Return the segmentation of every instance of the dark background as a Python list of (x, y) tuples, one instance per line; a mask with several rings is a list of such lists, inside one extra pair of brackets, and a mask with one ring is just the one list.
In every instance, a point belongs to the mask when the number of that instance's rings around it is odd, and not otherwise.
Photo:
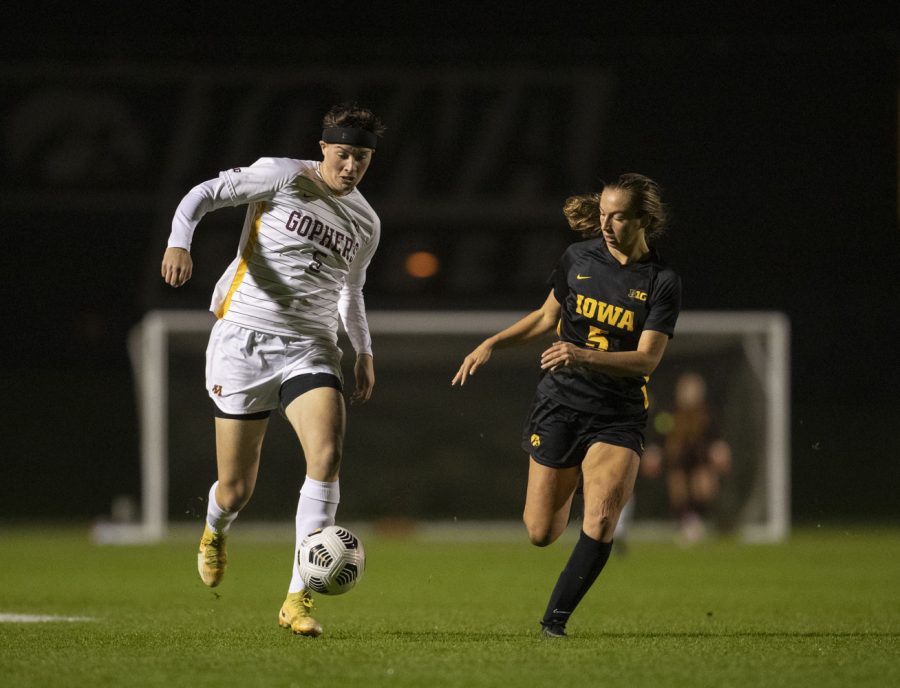
[[(678, 12), (652, 3), (604, 7), (572, 2), (532, 13), (507, 3), (428, 11), (297, 3), (233, 10), (223, 4), (166, 15), (141, 6), (124, 10), (92, 5), (68, 16), (34, 4), (4, 25), (0, 43), (0, 203), (4, 244), (2, 447), (5, 476), (0, 489), (0, 518), (89, 519), (108, 512), (114, 495), (139, 493), (138, 428), (126, 337), (149, 308), (205, 308), (213, 283), (234, 253), (243, 212), (223, 210), (201, 224), (193, 251), (198, 268), (192, 283), (178, 293), (164, 288), (157, 274), (173, 208), (191, 185), (262, 156), (315, 157), (320, 114), (338, 99), (354, 96), (384, 115), (390, 130), (361, 189), (382, 217), (384, 236), (367, 285), (368, 309), (532, 309), (545, 297), (544, 279), (568, 240), (559, 210), (564, 198), (625, 171), (640, 171), (660, 181), (673, 212), (672, 230), (661, 249), (683, 277), (686, 310), (780, 310), (791, 318), (793, 515), (797, 521), (900, 517), (900, 471), (891, 439), (900, 423), (895, 356), (900, 344), (896, 281), (900, 244), (898, 228), (898, 31), (896, 13), (819, 4), (813, 9), (782, 8), (778, 14), (678, 3)], [(422, 248), (437, 253), (443, 268), (432, 280), (416, 281), (402, 273), (402, 256)]]

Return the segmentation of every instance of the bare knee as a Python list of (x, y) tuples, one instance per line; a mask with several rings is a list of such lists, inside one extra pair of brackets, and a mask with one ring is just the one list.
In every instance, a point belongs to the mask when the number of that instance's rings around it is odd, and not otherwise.
[(216, 501), (221, 509), (228, 511), (237, 511), (243, 508), (250, 501), (254, 487), (244, 480), (224, 481), (220, 480), (216, 489)]
[(613, 513), (605, 512), (607, 513), (585, 513), (582, 529), (586, 535), (600, 542), (607, 542), (612, 539), (620, 514), (619, 512)]
[(545, 547), (551, 544), (557, 540), (562, 531), (553, 527), (552, 524), (542, 523), (537, 523), (525, 517), (524, 521), (530, 542), (534, 545), (540, 547)]
[(621, 488), (617, 485), (594, 496), (585, 504), (585, 508), (582, 528), (585, 534), (594, 539), (603, 542), (611, 541), (628, 497)]
[(341, 462), (341, 452), (338, 446), (319, 447), (314, 453), (310, 452), (306, 457), (307, 464), (306, 469), (307, 476), (315, 480), (319, 480), (325, 482), (332, 482), (338, 479)]

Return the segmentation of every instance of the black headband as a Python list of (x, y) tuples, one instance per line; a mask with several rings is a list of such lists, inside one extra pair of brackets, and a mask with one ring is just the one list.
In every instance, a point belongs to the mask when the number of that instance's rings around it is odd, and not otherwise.
[(378, 136), (372, 132), (360, 128), (342, 127), (325, 128), (322, 133), (322, 140), (328, 143), (344, 144), (375, 149)]

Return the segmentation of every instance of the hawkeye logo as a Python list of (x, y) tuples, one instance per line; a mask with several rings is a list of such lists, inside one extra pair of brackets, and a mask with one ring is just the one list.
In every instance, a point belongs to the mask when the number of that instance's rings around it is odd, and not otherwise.
[(648, 296), (646, 292), (641, 291), (633, 289), (630, 289), (628, 295), (631, 298), (636, 299), (642, 301), (647, 301)]
[(541, 443), (539, 436), (536, 434), (532, 434), (530, 438), (530, 442), (533, 447), (539, 447)]
[(576, 312), (589, 319), (632, 332), (634, 328), (635, 315), (634, 311), (626, 309), (620, 306), (614, 306), (598, 300), (578, 294), (576, 302)]

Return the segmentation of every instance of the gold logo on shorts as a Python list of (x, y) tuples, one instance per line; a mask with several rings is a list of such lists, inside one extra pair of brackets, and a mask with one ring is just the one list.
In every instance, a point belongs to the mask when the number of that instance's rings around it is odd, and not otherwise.
[(213, 385), (212, 389), (212, 393), (217, 396), (221, 396), (222, 394), (222, 386), (220, 385)]
[(539, 436), (536, 434), (532, 434), (530, 438), (531, 445), (535, 447), (539, 447), (541, 443)]

